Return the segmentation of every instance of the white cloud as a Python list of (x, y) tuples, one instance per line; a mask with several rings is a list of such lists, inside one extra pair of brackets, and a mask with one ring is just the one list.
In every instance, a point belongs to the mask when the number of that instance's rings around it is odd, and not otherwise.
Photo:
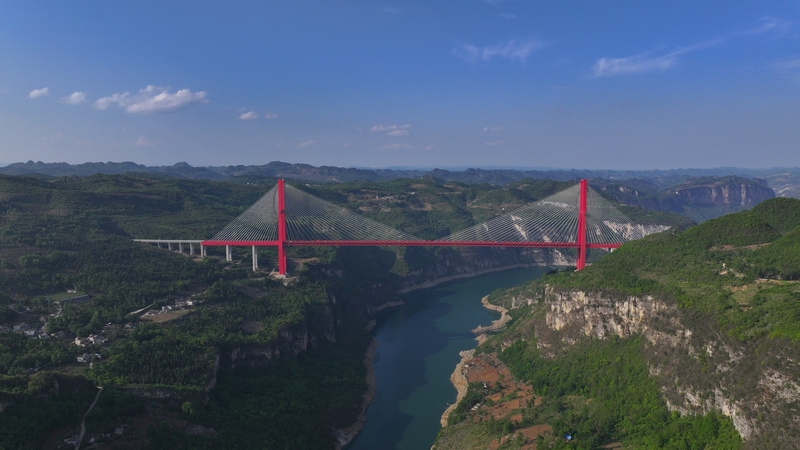
[(387, 131), (402, 130), (407, 129), (412, 127), (409, 123), (405, 125), (377, 125), (372, 127), (369, 131), (376, 132), (382, 132)]
[(593, 69), (594, 77), (633, 74), (658, 70), (662, 71), (666, 70), (677, 64), (678, 57), (695, 51), (712, 47), (725, 43), (726, 39), (721, 37), (688, 46), (660, 56), (651, 56), (647, 54), (642, 54), (624, 58), (602, 58), (598, 59)]
[(414, 147), (413, 146), (406, 144), (388, 144), (379, 147), (380, 150), (396, 150), (411, 149)]
[(77, 91), (66, 97), (61, 98), (59, 101), (62, 103), (72, 105), (77, 105), (85, 102), (87, 92), (79, 92)]
[(499, 15), (504, 18), (508, 20), (516, 19), (518, 17), (516, 14), (504, 13), (500, 13)]
[(259, 115), (253, 111), (249, 111), (240, 115), (239, 118), (241, 120), (251, 120), (258, 119)]
[(505, 127), (503, 126), (490, 127), (486, 126), (488, 127), (484, 127), (482, 131), (485, 132), (492, 132), (501, 131), (505, 129)]
[(496, 141), (486, 142), (485, 145), (488, 146), (501, 146), (506, 144), (506, 141), (504, 140), (494, 140)]
[(37, 98), (47, 96), (49, 92), (49, 87), (45, 87), (41, 89), (36, 89), (32, 90), (29, 94), (29, 98)]
[(307, 140), (309, 141), (305, 141), (298, 144), (297, 147), (304, 148), (312, 145), (316, 143), (318, 141), (314, 140)]
[(645, 55), (640, 55), (624, 58), (602, 58), (598, 59), (593, 69), (594, 75), (596, 77), (626, 74), (632, 74), (657, 70), (665, 70), (671, 67), (676, 63), (677, 55), (673, 53), (657, 57), (649, 57)]
[(129, 113), (138, 113), (145, 114), (174, 112), (195, 103), (207, 102), (206, 97), (207, 93), (203, 91), (193, 93), (188, 89), (182, 89), (170, 94), (169, 89), (150, 85), (133, 95), (127, 92), (121, 94), (117, 93), (110, 96), (98, 99), (93, 105), (94, 109), (104, 110), (113, 105), (123, 108)]
[(532, 39), (524, 41), (519, 41), (515, 38), (507, 42), (498, 44), (494, 46), (479, 47), (469, 44), (465, 44), (452, 50), (452, 54), (468, 62), (473, 63), (479, 61), (489, 61), (496, 57), (513, 60), (515, 59), (523, 62), (534, 52), (546, 46), (547, 43)]
[(652, 56), (652, 54), (646, 53), (624, 58), (601, 58), (597, 60), (593, 68), (594, 77), (633, 74), (654, 71), (664, 71), (678, 64), (678, 57), (699, 50), (714, 47), (725, 43), (733, 39), (766, 33), (779, 32), (783, 33), (787, 32), (793, 27), (795, 23), (772, 17), (764, 17), (758, 26), (747, 31), (725, 34), (710, 40), (705, 41), (661, 55)]
[(137, 140), (134, 145), (139, 146), (151, 146), (155, 145), (154, 143), (150, 141), (144, 136), (140, 136)]
[(377, 125), (370, 128), (370, 132), (376, 133), (385, 132), (385, 135), (394, 137), (398, 137), (407, 136), (410, 134), (408, 130), (412, 127), (409, 123), (404, 125)]
[(784, 32), (788, 31), (794, 24), (794, 23), (770, 16), (768, 16), (761, 19), (760, 23), (758, 26), (747, 31), (744, 34), (756, 35), (772, 31)]
[(274, 119), (278, 117), (278, 114), (276, 113), (266, 113), (265, 112), (264, 117), (266, 120), (270, 120)]

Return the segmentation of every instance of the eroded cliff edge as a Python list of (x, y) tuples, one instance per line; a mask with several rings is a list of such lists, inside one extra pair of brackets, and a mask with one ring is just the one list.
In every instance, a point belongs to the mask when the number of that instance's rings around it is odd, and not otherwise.
[(533, 312), (501, 336), (500, 348), (505, 348), (519, 340), (534, 339), (543, 356), (557, 359), (572, 347), (591, 339), (628, 338), (639, 334), (646, 341), (642, 353), (669, 409), (684, 414), (704, 414), (714, 410), (729, 417), (745, 442), (745, 448), (793, 448), (796, 444), (796, 431), (800, 425), (800, 364), (788, 345), (782, 345), (769, 337), (746, 343), (728, 337), (715, 328), (714, 322), (682, 310), (666, 296), (656, 297), (649, 295), (633, 296), (610, 292), (594, 292), (561, 289), (546, 285), (536, 292), (518, 293), (493, 299), (495, 303), (513, 310), (531, 306)]

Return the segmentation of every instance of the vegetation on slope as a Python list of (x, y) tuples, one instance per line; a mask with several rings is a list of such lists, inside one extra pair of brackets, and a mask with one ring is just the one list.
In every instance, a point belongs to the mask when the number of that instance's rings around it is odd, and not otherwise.
[[(165, 389), (186, 400), (162, 400), (164, 423), (155, 423), (144, 439), (156, 447), (219, 445), (240, 435), (243, 442), (271, 447), (316, 448), (333, 446), (329, 428), (352, 422), (364, 388), (364, 370), (361, 360), (369, 338), (357, 320), (326, 328), (348, 314), (363, 318), (354, 303), (375, 293), (374, 286), (382, 286), (381, 294), (389, 293), (403, 274), (431, 265), (445, 249), (336, 249), (293, 248), (290, 255), (312, 261), (291, 286), (271, 281), (249, 271), (249, 253), (237, 248), (233, 264), (220, 261), (218, 249), (210, 249), (211, 259), (191, 258), (130, 241), (134, 238), (199, 239), (208, 238), (265, 193), (265, 186), (156, 177), (149, 175), (95, 175), (87, 177), (44, 178), (0, 176), (0, 325), (28, 324), (36, 330), (44, 318), (49, 339), (32, 338), (7, 330), (0, 330), (0, 372), (24, 381), (41, 373), (71, 372), (106, 389), (99, 411), (108, 410), (109, 417), (90, 416), (90, 432), (107, 433), (136, 415), (153, 415), (134, 401), (131, 408), (122, 407), (128, 388)], [(572, 183), (525, 179), (507, 187), (445, 183), (428, 178), (377, 183), (365, 182), (311, 186), (295, 183), (300, 188), (422, 238), (440, 237), (558, 191)], [(310, 351), (303, 357), (276, 362), (271, 370), (245, 369), (224, 361), (237, 349), (281, 347), (287, 339), (308, 334)], [(156, 310), (187, 299), (199, 303), (162, 323), (147, 322), (131, 312), (147, 309)], [(63, 419), (38, 419), (26, 418), (40, 431), (29, 439), (40, 443), (56, 427), (76, 424), (76, 414), (52, 415)], [(216, 429), (217, 437), (184, 435), (180, 428), (188, 420)], [(261, 427), (238, 427), (242, 412), (278, 418)], [(0, 401), (16, 395), (15, 405), (39, 405), (32, 390), (29, 398), (3, 385), (0, 389)], [(85, 410), (84, 398), (58, 397), (69, 411)], [(108, 339), (106, 343), (76, 345), (72, 340), (100, 333)], [(275, 262), (274, 250), (261, 250), (260, 261), (265, 267)], [(67, 301), (66, 290), (89, 294), (88, 301)], [(208, 389), (216, 381), (208, 406), (203, 407)], [(76, 360), (79, 356), (93, 362), (91, 369)], [(325, 275), (338, 270), (348, 275), (343, 278)], [(331, 295), (341, 299), (332, 312)], [(265, 395), (253, 396), (253, 388)], [(294, 441), (301, 434), (306, 441)]]
[[(497, 438), (529, 425), (547, 423), (553, 427), (553, 435), (545, 442), (548, 448), (595, 448), (618, 440), (627, 448), (738, 448), (743, 445), (730, 419), (713, 410), (705, 415), (682, 415), (668, 410), (665, 398), (669, 392), (674, 403), (688, 391), (700, 405), (719, 394), (735, 403), (740, 419), (752, 420), (755, 436), (743, 444), (748, 448), (784, 448), (798, 438), (795, 422), (797, 398), (776, 396), (764, 386), (773, 377), (789, 390), (800, 378), (789, 359), (796, 353), (800, 330), (800, 291), (797, 286), (800, 243), (800, 199), (775, 199), (762, 202), (758, 207), (712, 220), (687, 230), (662, 233), (625, 245), (582, 272), (554, 273), (527, 285), (494, 293), (489, 301), (511, 308), (513, 298), (537, 299), (544, 302), (510, 311), (514, 321), (509, 329), (480, 346), (478, 352), (496, 352), (517, 378), (529, 381), (543, 402), (522, 412), (523, 420), (494, 433)], [(614, 301), (650, 297), (664, 304), (677, 306), (677, 316), (665, 316), (650, 325), (656, 333), (691, 333), (691, 349), (651, 343), (641, 337), (592, 339), (576, 329), (572, 334), (553, 334), (548, 342), (538, 346), (537, 330), (548, 328), (544, 316), (549, 313), (545, 288), (557, 293), (576, 292), (592, 293)], [(444, 430), (440, 439), (445, 442), (455, 431)], [(514, 448), (516, 440), (509, 440), (505, 448)], [(569, 442), (562, 437), (568, 433), (575, 438)], [(686, 328), (673, 329), (675, 322)], [(494, 432), (484, 426), (483, 433)]]

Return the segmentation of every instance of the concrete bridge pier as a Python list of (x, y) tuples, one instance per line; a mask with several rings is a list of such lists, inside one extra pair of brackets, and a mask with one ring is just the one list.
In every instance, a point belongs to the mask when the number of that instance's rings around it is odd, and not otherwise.
[(189, 243), (189, 254), (190, 256), (194, 256), (195, 252), (194, 244), (193, 243)]
[(201, 257), (207, 257), (207, 247), (201, 244), (200, 247), (200, 251)]
[(173, 245), (170, 241), (168, 244), (168, 249), (169, 251), (173, 251)]
[(252, 249), (253, 270), (255, 273), (258, 269), (258, 258), (257, 247), (253, 244)]
[(232, 247), (228, 245), (225, 246), (226, 256), (226, 261), (228, 262), (232, 262)]
[(178, 252), (182, 254), (184, 252), (183, 249), (183, 244), (184, 243), (180, 242), (178, 244), (179, 247)]

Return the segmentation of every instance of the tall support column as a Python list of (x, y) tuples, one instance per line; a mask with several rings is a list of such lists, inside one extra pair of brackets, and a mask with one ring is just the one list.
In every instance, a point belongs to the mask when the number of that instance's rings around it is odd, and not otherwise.
[(257, 248), (254, 244), (252, 247), (252, 252), (253, 270), (254, 272), (258, 270), (258, 257)]
[(285, 206), (285, 188), (283, 179), (279, 179), (278, 182), (278, 258), (278, 271), (280, 275), (285, 275), (287, 270), (286, 257), (286, 229)]
[(226, 261), (228, 262), (232, 262), (232, 249), (230, 245), (226, 245), (225, 247), (226, 255)]
[(193, 243), (189, 243), (189, 254), (190, 256), (194, 256), (195, 252), (194, 244)]
[(179, 253), (183, 253), (183, 243), (181, 242), (179, 242), (178, 245), (179, 250), (178, 251)]
[(588, 182), (584, 178), (580, 183), (579, 209), (578, 226), (578, 242), (579, 246), (578, 251), (578, 255), (576, 269), (579, 270), (585, 269), (587, 252), (587, 239), (586, 220), (587, 204)]
[(168, 242), (167, 245), (168, 245), (168, 249), (169, 251), (173, 251), (173, 246), (171, 242)]
[(206, 257), (207, 255), (207, 249), (205, 245), (200, 244), (200, 256), (202, 257)]

